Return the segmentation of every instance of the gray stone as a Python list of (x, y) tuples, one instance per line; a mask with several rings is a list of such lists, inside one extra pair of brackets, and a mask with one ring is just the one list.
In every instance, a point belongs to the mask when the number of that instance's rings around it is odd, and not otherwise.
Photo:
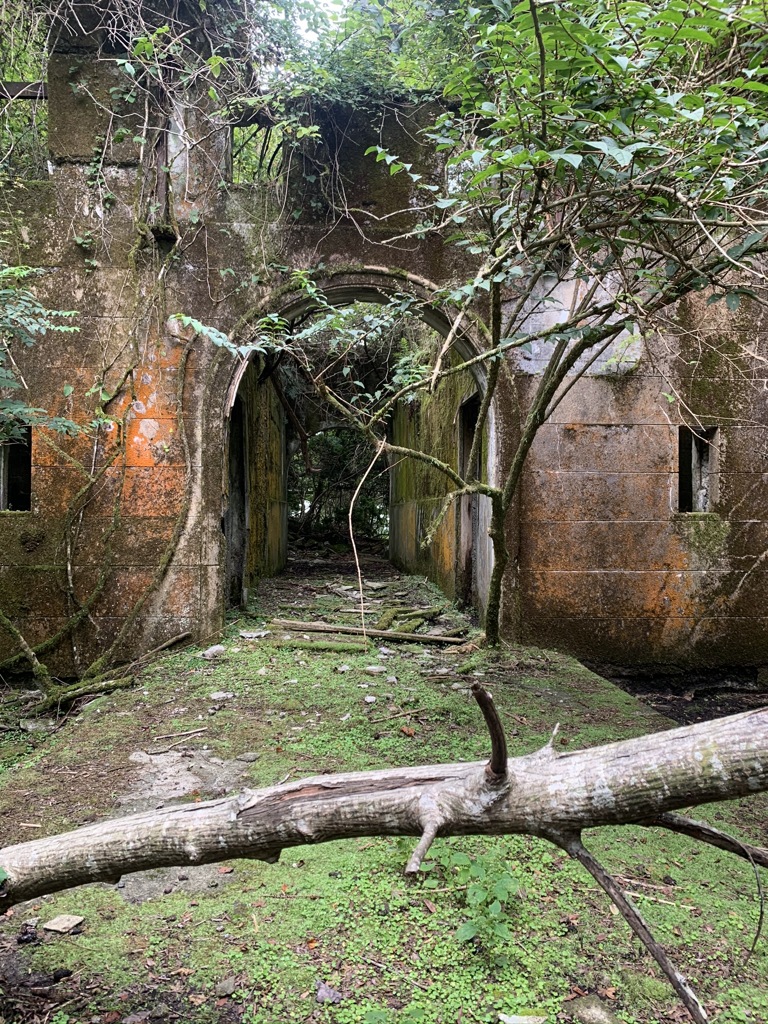
[(240, 762), (251, 763), (255, 762), (260, 758), (260, 754), (256, 752), (245, 752), (241, 754), (236, 756), (236, 760)]
[(199, 657), (208, 660), (212, 660), (226, 653), (226, 648), (220, 644), (215, 644), (199, 654)]
[(342, 994), (321, 980), (317, 980), (315, 984), (316, 990), (316, 1001), (319, 1003), (331, 1003), (336, 1004), (341, 1002), (343, 998)]
[(63, 914), (57, 916), (42, 925), (44, 930), (64, 934), (69, 932), (84, 921), (84, 917), (70, 914)]
[(371, 666), (366, 666), (363, 671), (370, 675), (377, 675), (386, 674), (388, 670), (386, 667), (378, 665), (373, 665)]
[(219, 997), (229, 997), (234, 993), (237, 987), (237, 982), (235, 976), (230, 976), (217, 984), (215, 988), (215, 994)]
[(57, 724), (55, 720), (50, 719), (37, 718), (37, 719), (19, 720), (19, 727), (24, 731), (31, 733), (52, 733), (56, 728)]
[(571, 1016), (573, 1021), (579, 1024), (621, 1024), (618, 1017), (595, 995), (589, 995), (572, 1001), (566, 1004), (564, 1008)]
[(222, 701), (230, 699), (236, 696), (233, 692), (219, 691), (210, 694), (209, 696), (211, 700), (218, 701)]

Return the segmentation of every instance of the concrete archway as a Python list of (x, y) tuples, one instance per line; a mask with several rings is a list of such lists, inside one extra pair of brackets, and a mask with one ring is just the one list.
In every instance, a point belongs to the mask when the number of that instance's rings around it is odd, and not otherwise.
[[(270, 382), (260, 380), (258, 362), (253, 359), (222, 363), (215, 376), (211, 414), (220, 416), (223, 459), (219, 466), (223, 511), (218, 539), (219, 606), (245, 601), (256, 577), (277, 573), (285, 562), (287, 530), (285, 417)], [(447, 489), (444, 479), (430, 479), (419, 469), (407, 472), (400, 463), (390, 470), (390, 556), (398, 567), (430, 576), (448, 595), (483, 612), (492, 562), (492, 548), (488, 534), (489, 511), (486, 498), (464, 498), (453, 507), (425, 551), (420, 544)], [(396, 417), (392, 426), (397, 442), (417, 446), (420, 434), (439, 435), (443, 459), (464, 470), (475, 415), (485, 386), (485, 368), (482, 362), (454, 377), (446, 395), (431, 399), (427, 415), (411, 407)], [(452, 333), (453, 321), (442, 305), (435, 285), (406, 272), (377, 267), (358, 267), (335, 272), (315, 282), (328, 304), (339, 307), (354, 303), (383, 304), (395, 295), (406, 293), (420, 301), (420, 319), (444, 340)], [(236, 341), (246, 341), (252, 324), (265, 313), (275, 313), (290, 323), (311, 314), (317, 303), (302, 290), (288, 288), (271, 294), (243, 319), (234, 333)], [(450, 357), (460, 364), (480, 352), (475, 325), (468, 322), (455, 332)], [(483, 472), (492, 480), (496, 458), (493, 408), (491, 409), (482, 456)]]

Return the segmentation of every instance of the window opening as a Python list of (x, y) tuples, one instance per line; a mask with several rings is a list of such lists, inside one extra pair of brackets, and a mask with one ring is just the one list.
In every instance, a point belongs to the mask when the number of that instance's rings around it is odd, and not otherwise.
[(31, 180), (44, 180), (49, 176), (48, 163), (48, 119), (47, 88), (44, 82), (29, 83), (21, 82), (0, 82), (0, 172), (6, 175)]
[(265, 126), (257, 124), (233, 127), (232, 140), (232, 180), (234, 184), (249, 184), (277, 180), (281, 175), (284, 168), (284, 148), (285, 136), (277, 126)]
[(679, 512), (709, 512), (717, 499), (719, 429), (715, 427), (705, 428), (692, 428), (684, 425), (679, 427)]
[(23, 428), (24, 438), (0, 444), (0, 510), (9, 511), (31, 511), (31, 501), (32, 462), (31, 456), (31, 428)]

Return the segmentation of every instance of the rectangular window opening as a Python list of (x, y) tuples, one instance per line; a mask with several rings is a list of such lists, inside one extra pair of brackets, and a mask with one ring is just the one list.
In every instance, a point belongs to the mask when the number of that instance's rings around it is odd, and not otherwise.
[(257, 123), (233, 127), (231, 141), (231, 174), (233, 184), (248, 184), (261, 183), (279, 180), (285, 169), (285, 149), (286, 137), (278, 126), (267, 126)]
[(24, 437), (20, 440), (9, 441), (0, 445), (0, 511), (30, 511), (32, 492), (32, 461), (31, 428), (22, 428)]
[(719, 462), (719, 427), (689, 427), (682, 424), (678, 430), (679, 476), (679, 512), (710, 512), (718, 498)]

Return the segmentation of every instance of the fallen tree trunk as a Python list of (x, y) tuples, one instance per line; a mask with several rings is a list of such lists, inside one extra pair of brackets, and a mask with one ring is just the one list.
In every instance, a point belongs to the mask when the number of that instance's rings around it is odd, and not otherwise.
[(768, 789), (768, 709), (583, 750), (559, 753), (551, 743), (535, 753), (507, 760), (503, 732), (490, 697), (479, 687), (473, 688), (491, 733), (492, 755), (489, 763), (452, 764), (322, 776), (197, 804), (174, 806), (90, 825), (66, 834), (0, 849), (0, 907), (87, 882), (117, 880), (123, 873), (155, 867), (210, 863), (238, 856), (275, 862), (284, 848), (345, 838), (380, 835), (422, 836), (405, 870), (416, 873), (435, 835), (528, 834), (548, 839), (577, 859), (595, 876), (660, 963), (696, 1021), (708, 1020), (701, 1006), (658, 948), (649, 945), (640, 916), (622, 904), (617, 885), (581, 846), (581, 830), (607, 825), (652, 824), (691, 834), (754, 860), (753, 851), (765, 864), (767, 853), (728, 839), (713, 830), (687, 828), (687, 819), (668, 813), (683, 807), (744, 796)]

